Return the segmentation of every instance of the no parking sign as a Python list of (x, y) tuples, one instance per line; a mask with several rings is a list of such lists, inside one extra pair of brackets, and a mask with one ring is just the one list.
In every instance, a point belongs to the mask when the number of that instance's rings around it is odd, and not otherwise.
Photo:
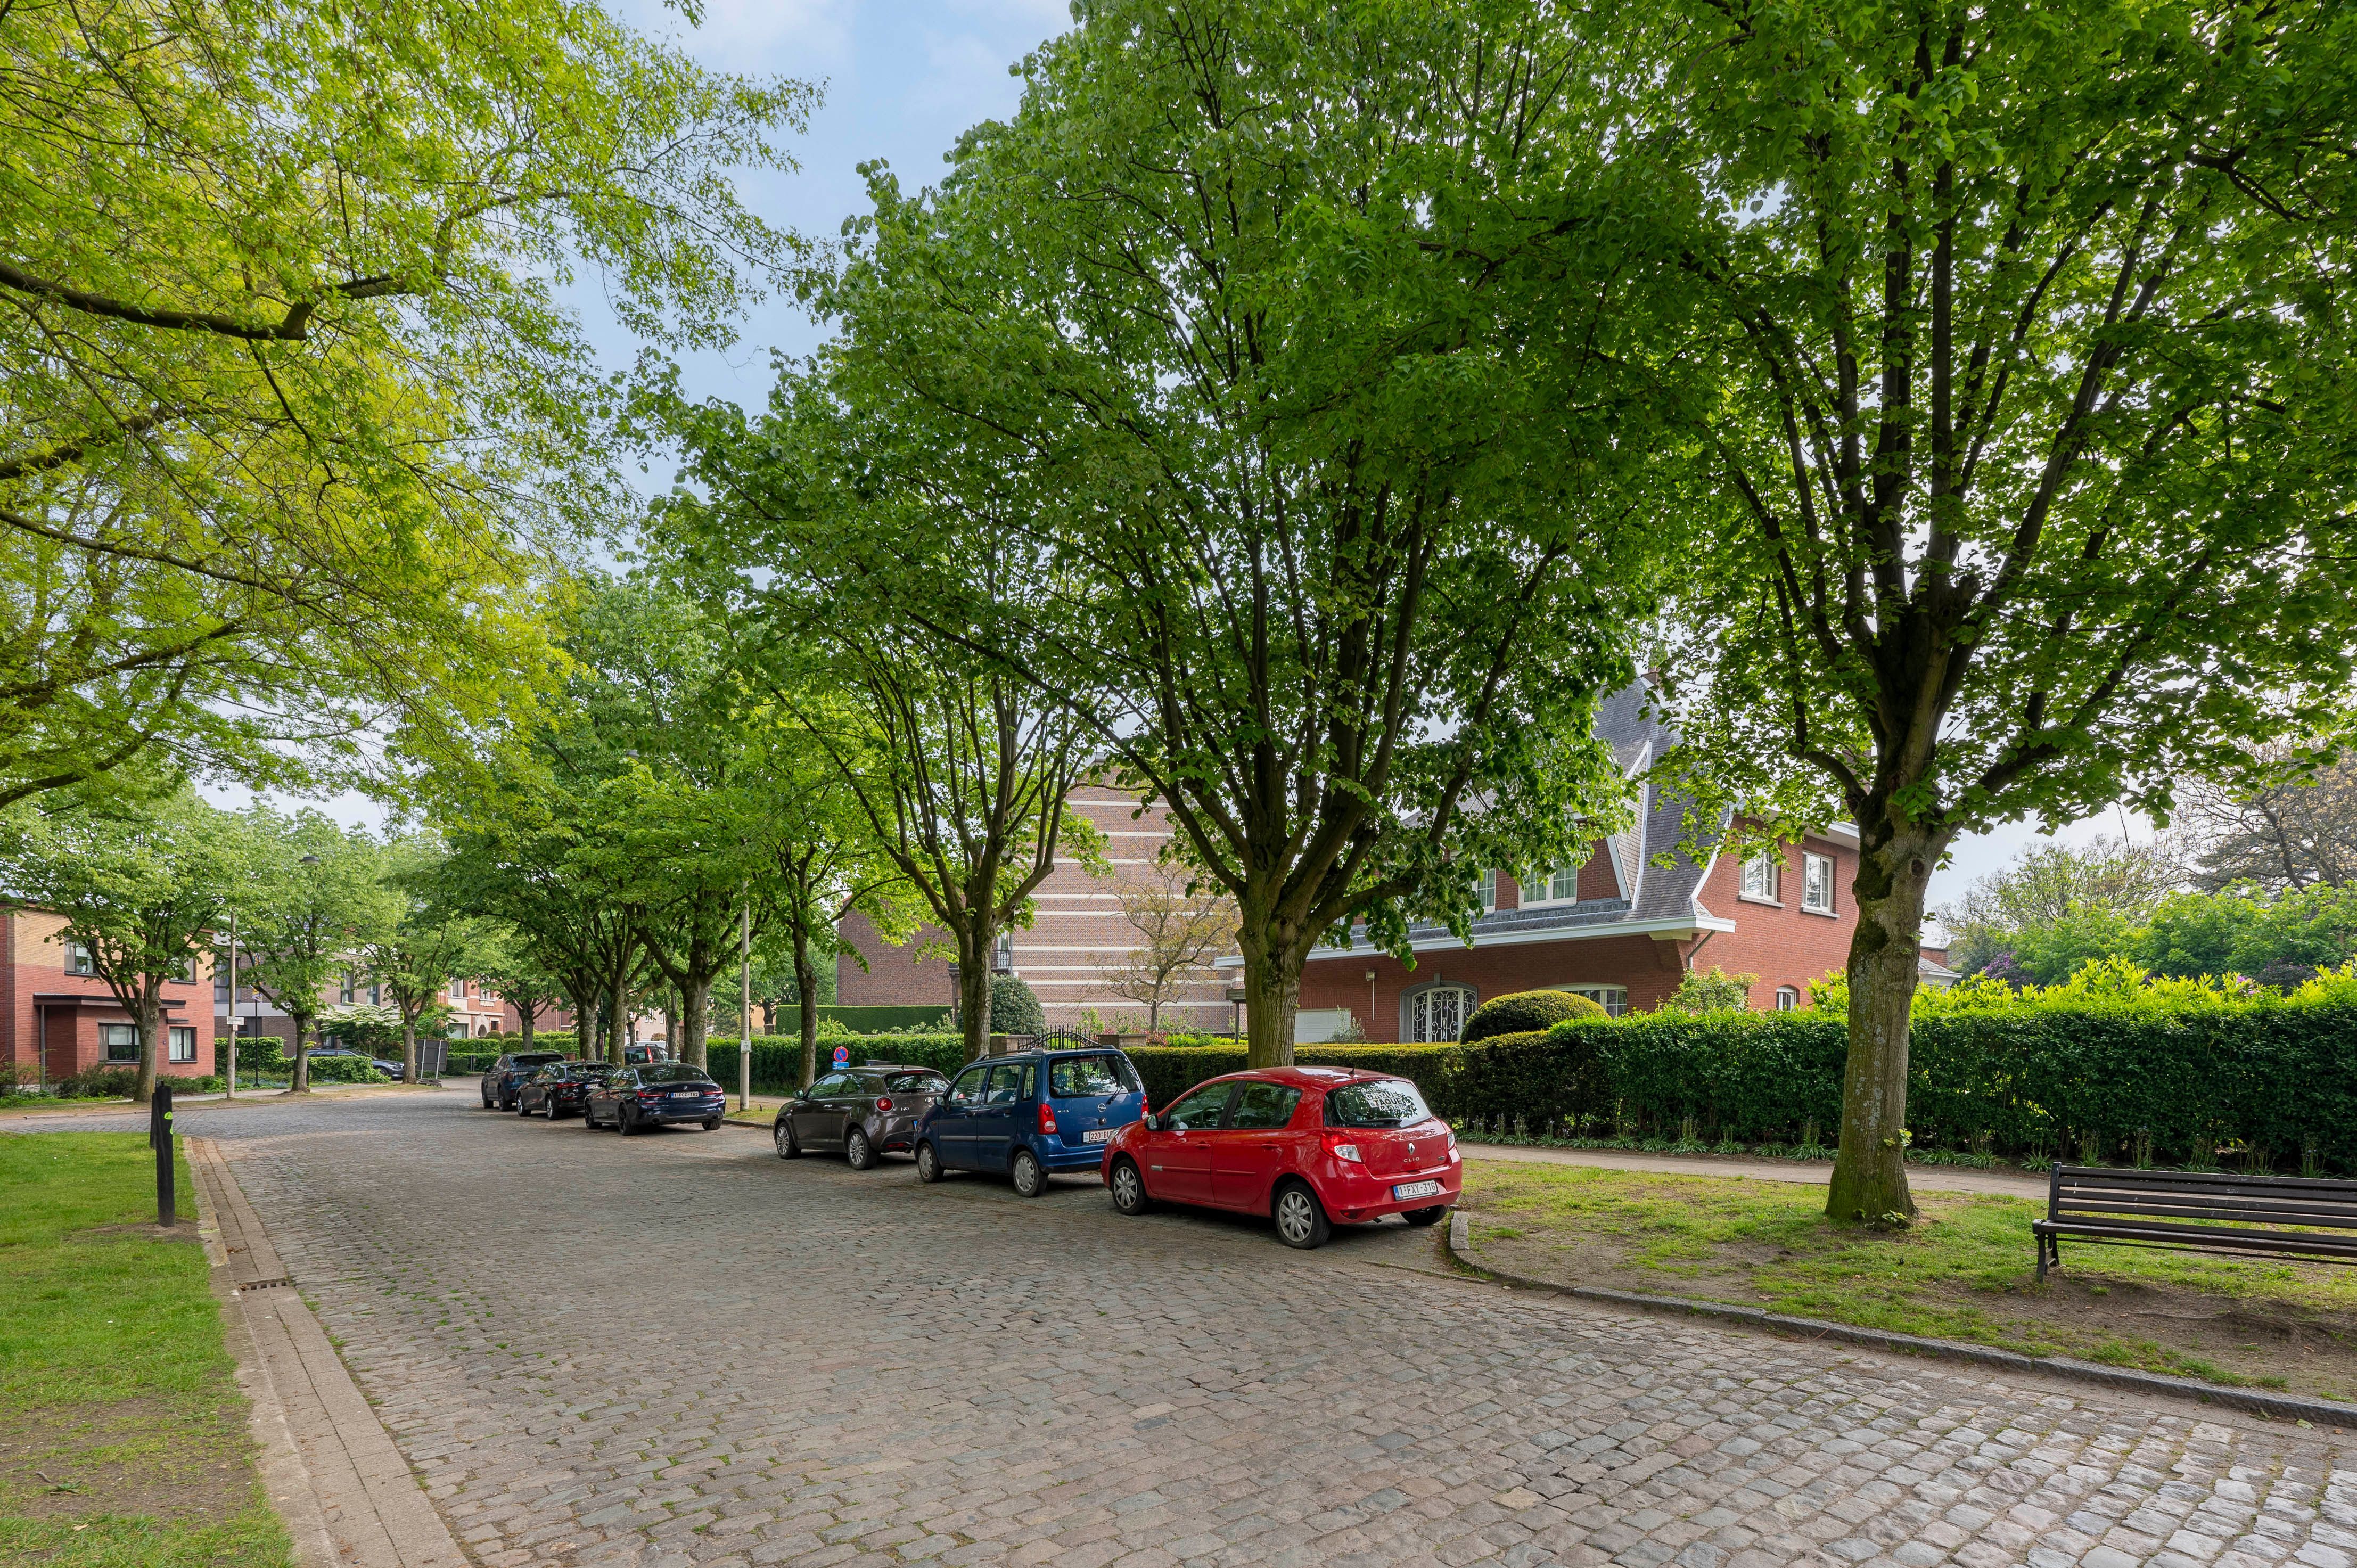
[(844, 1046), (838, 1046), (834, 1048), (832, 1055), (832, 1062), (834, 1067), (841, 1068), (847, 1066), (849, 1058), (848, 1047)]

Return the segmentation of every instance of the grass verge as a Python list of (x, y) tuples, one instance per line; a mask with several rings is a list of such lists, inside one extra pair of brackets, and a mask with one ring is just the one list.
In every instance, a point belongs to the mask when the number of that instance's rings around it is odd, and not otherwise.
[(175, 1182), (183, 1222), (170, 1240), (154, 1227), (154, 1157), (142, 1133), (0, 1133), (0, 1562), (80, 1568), (285, 1568), (291, 1544), (260, 1489), (246, 1419), (194, 1223), (193, 1186), (183, 1159)]
[(2029, 1222), (2044, 1212), (2041, 1202), (1978, 1193), (1918, 1192), (1921, 1221), (1911, 1230), (1884, 1233), (1827, 1220), (1821, 1188), (1790, 1183), (1468, 1160), (1464, 1197), (1474, 1256), (1499, 1269), (1534, 1278), (1726, 1302), (1890, 1331), (1985, 1343), (2034, 1355), (2061, 1355), (2216, 1381), (2357, 1400), (2357, 1269), (2064, 1242), (2064, 1269), (2039, 1284)]

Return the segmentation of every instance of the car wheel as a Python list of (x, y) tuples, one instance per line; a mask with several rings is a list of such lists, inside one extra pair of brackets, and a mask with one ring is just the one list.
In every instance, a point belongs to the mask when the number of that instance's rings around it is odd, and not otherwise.
[(850, 1130), (845, 1145), (846, 1163), (854, 1171), (865, 1171), (873, 1167), (877, 1162), (873, 1146), (864, 1129), (855, 1127)]
[(780, 1116), (773, 1125), (773, 1140), (778, 1156), (781, 1160), (798, 1159), (802, 1153), (790, 1119)]
[(597, 1124), (590, 1107), (585, 1102), (582, 1114), (585, 1130), (594, 1131), (597, 1130)]
[(617, 1129), (622, 1136), (637, 1135), (641, 1130), (638, 1119), (630, 1107), (624, 1106), (617, 1113)]
[(481, 1096), (481, 1109), (490, 1110), (493, 1109), (493, 1102), (490, 1095), (486, 1090)]
[(520, 1117), (529, 1117), (530, 1112), (519, 1095), (515, 1103), (514, 1112)]
[(1279, 1190), (1274, 1205), (1274, 1218), (1280, 1239), (1287, 1245), (1303, 1251), (1322, 1246), (1331, 1236), (1331, 1225), (1316, 1194), (1305, 1183), (1295, 1181)]
[(707, 1133), (716, 1130), (721, 1123), (722, 1119), (718, 1117), (706, 1118), (701, 1124), (703, 1130)]
[(1037, 1155), (1027, 1148), (1017, 1151), (1012, 1163), (1011, 1174), (1014, 1188), (1017, 1196), (1028, 1198), (1039, 1197), (1045, 1189), (1047, 1172)]
[(1134, 1161), (1125, 1157), (1117, 1161), (1112, 1169), (1110, 1187), (1114, 1206), (1119, 1213), (1128, 1216), (1143, 1215), (1152, 1208), (1152, 1201), (1145, 1187), (1141, 1174)]
[(916, 1153), (916, 1163), (919, 1178), (922, 1183), (931, 1184), (941, 1181), (943, 1172), (937, 1154), (930, 1142), (919, 1144)]
[(1448, 1206), (1435, 1207), (1405, 1211), (1402, 1217), (1410, 1224), (1420, 1227), (1428, 1227), (1439, 1221), (1448, 1213)]

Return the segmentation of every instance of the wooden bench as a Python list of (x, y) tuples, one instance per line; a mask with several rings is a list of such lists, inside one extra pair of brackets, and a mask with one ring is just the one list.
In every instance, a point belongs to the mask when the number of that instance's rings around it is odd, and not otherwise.
[(2038, 1245), (2038, 1276), (2043, 1281), (2050, 1267), (2060, 1266), (2060, 1239), (2357, 1263), (2357, 1236), (2330, 1232), (2357, 1230), (2357, 1181), (2181, 1171), (2135, 1170), (2056, 1165), (2050, 1172), (2049, 1215), (2031, 1223)]

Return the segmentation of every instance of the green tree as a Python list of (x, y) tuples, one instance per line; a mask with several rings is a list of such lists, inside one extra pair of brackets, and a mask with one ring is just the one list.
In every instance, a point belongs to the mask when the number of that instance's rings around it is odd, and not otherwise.
[[(466, 977), (481, 984), (517, 1011), (523, 1048), (532, 1050), (540, 1014), (554, 1003), (568, 1000), (570, 993), (561, 977), (545, 963), (530, 938), (515, 928), (493, 922), (486, 925), (470, 950)], [(437, 894), (444, 879), (436, 878)], [(579, 1047), (585, 1054), (588, 1047), (586, 1042)]]
[(2060, 984), (2087, 958), (2126, 952), (2128, 936), (2186, 879), (2182, 845), (2172, 836), (2158, 836), (2142, 843), (2100, 835), (2082, 846), (2050, 843), (2026, 848), (2008, 866), (1977, 879), (1961, 897), (1939, 908), (1937, 917), (1952, 936), (1949, 961), (1965, 973), (1980, 972), (2004, 955), (2040, 984)]
[[(1426, 6), (1111, 0), (1027, 60), (1019, 111), (966, 134), (940, 190), (909, 196), (880, 168), (845, 267), (815, 293), (843, 333), (750, 431), (717, 408), (693, 426), (693, 475), (713, 496), (716, 557), (762, 560), (923, 631), (902, 659), (958, 646), (1076, 718), (1103, 772), (1168, 810), (1190, 863), (1237, 908), (1255, 1065), (1289, 1060), (1300, 969), (1314, 944), (1358, 921), (1402, 952), (1411, 916), (1474, 917), (1466, 865), (1563, 861), (1627, 808), (1622, 772), (1587, 733), (1595, 699), (1631, 679), (1628, 629), (1646, 607), (1644, 564), (1664, 533), (1642, 499), (1675, 471), (1648, 446), (1647, 349), (1611, 264), (1541, 282), (1554, 314), (1532, 329), (1525, 252), (1566, 220), (1561, 204), (1613, 201), (1598, 53), (1534, 7), (1478, 1)], [(978, 950), (959, 938), (969, 1030), (982, 1015)], [(817, 453), (838, 468), (831, 489), (809, 478)], [(1541, 188), (1556, 204), (1543, 220), (1526, 215)]]
[(210, 952), (210, 932), (242, 884), (246, 834), (239, 820), (208, 805), (184, 788), (130, 817), (76, 811), (48, 818), (19, 817), (0, 839), (0, 878), (13, 900), (59, 915), (65, 922), (59, 940), (81, 943), (95, 972), (137, 1025), (139, 1038), (135, 1099), (145, 1104), (153, 1095), (167, 1027), (163, 991), (171, 984), (192, 986), (193, 1026), (210, 1032), (210, 985), (197, 985), (196, 958)]
[(470, 975), (484, 940), (483, 922), (449, 910), (432, 898), (437, 872), (448, 851), (436, 838), (413, 833), (382, 845), (382, 874), (395, 908), (391, 920), (372, 930), (360, 950), (361, 972), (385, 991), (397, 1013), (404, 1083), (419, 1082), (418, 1024), (443, 1002), (450, 980)]
[(2245, 770), (2244, 741), (2329, 731), (2346, 699), (2357, 616), (2357, 561), (2344, 546), (2352, 495), (2350, 199), (2357, 117), (2352, 17), (2339, 6), (2086, 0), (2045, 6), (1735, 2), (1682, 6), (1651, 130), (1629, 142), (1685, 184), (1660, 210), (1701, 215), (1663, 254), (1662, 292), (1687, 301), (1694, 364), (1720, 390), (1697, 409), (1717, 498), (1680, 669), (1684, 728), (1733, 796), (1778, 805), (1783, 828), (1840, 813), (1860, 829), (1842, 1133), (1827, 1208), (1838, 1219), (1912, 1214), (1903, 1165), (1910, 1011), (1926, 885), (1955, 835), (2026, 815), (2070, 821), (2125, 800), (2165, 819), (2181, 777)]
[(1759, 983), (1759, 974), (1749, 972), (1732, 973), (1715, 966), (1706, 971), (1687, 970), (1671, 996), (1661, 1004), (1660, 1011), (1694, 1014), (1748, 1009), (1750, 989)]
[(2163, 900), (2144, 929), (2121, 948), (2152, 973), (2177, 977), (2242, 975), (2288, 991), (2322, 970), (2338, 968), (2357, 957), (2357, 886), (2319, 886), (2269, 896), (2252, 887), (2214, 894), (2182, 893)]
[(356, 724), (384, 712), (398, 746), (430, 751), (545, 679), (533, 582), (583, 530), (617, 517), (618, 481), (593, 354), (559, 290), (594, 269), (627, 328), (655, 343), (705, 348), (726, 339), (745, 299), (799, 247), (744, 207), (730, 171), (790, 166), (773, 140), (803, 122), (810, 88), (701, 70), (678, 48), (633, 36), (591, 0), (524, 0), (490, 9), (404, 0), (368, 5), (29, 0), (7, 7), (0, 100), (0, 570), (11, 621), (0, 655), (0, 800), (110, 771), (145, 753), (187, 768), (284, 779), (308, 756), (350, 754)]
[(400, 916), (400, 898), (385, 880), (382, 848), (364, 832), (348, 832), (315, 810), (304, 809), (290, 816), (259, 807), (248, 815), (253, 833), (251, 889), (241, 900), (242, 933), (252, 957), (245, 979), (292, 1021), (296, 1035), (289, 1094), (309, 1090), (309, 1057), (330, 984), (339, 984), (371, 942), (391, 929)]

